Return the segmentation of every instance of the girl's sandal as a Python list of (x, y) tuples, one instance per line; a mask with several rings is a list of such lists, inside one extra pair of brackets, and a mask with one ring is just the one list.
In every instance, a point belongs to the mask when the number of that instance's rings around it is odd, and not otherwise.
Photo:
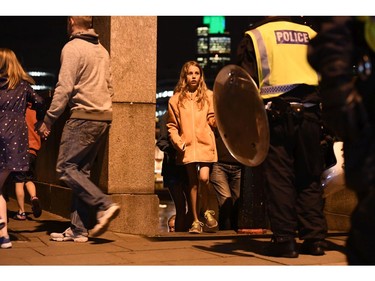
[(26, 220), (27, 216), (26, 218), (26, 213), (24, 212), (20, 213), (18, 210), (17, 214), (13, 217), (13, 219), (18, 220)]

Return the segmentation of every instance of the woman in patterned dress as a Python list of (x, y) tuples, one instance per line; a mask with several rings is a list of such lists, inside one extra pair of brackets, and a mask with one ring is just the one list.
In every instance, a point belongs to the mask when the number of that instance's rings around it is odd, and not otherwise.
[(43, 99), (37, 94), (34, 91), (30, 85), (35, 83), (33, 79), (25, 72), (13, 51), (6, 48), (0, 48), (0, 227), (1, 231), (0, 242), (0, 248), (11, 248), (12, 244), (9, 238), (7, 226), (7, 211), (6, 202), (3, 196), (2, 191), (5, 182), (9, 174), (14, 171), (28, 171), (29, 163), (27, 152), (28, 146), (28, 135), (25, 115), (27, 104), (31, 103), (31, 109), (36, 110), (37, 120), (43, 120), (45, 112), (45, 107)]

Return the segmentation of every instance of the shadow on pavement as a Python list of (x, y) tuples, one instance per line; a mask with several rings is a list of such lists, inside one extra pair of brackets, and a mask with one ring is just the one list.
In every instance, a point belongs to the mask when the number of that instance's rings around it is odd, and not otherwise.
[[(211, 251), (211, 252), (228, 254), (240, 256), (253, 256), (250, 254), (246, 254), (243, 252), (251, 252), (260, 255), (267, 256), (267, 248), (270, 243), (270, 240), (264, 241), (255, 240), (250, 237), (238, 237), (227, 243), (223, 242), (217, 243), (212, 246), (208, 247), (204, 246), (194, 246), (195, 248), (207, 251)], [(325, 251), (337, 251), (345, 254), (345, 246), (337, 244), (331, 241), (326, 241)], [(302, 243), (298, 243), (299, 247)]]
[(253, 257), (255, 255), (244, 253), (249, 252), (255, 253), (261, 255), (265, 255), (265, 249), (269, 243), (269, 241), (260, 241), (252, 239), (249, 237), (238, 237), (227, 243), (217, 243), (210, 247), (200, 246), (194, 246), (195, 248), (203, 250), (217, 253), (221, 253), (239, 256), (249, 257)]

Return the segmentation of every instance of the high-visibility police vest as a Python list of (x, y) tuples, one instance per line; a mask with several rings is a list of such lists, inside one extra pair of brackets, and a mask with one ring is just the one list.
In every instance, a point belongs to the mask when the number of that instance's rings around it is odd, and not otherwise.
[(368, 45), (372, 50), (374, 53), (375, 51), (375, 17), (371, 16), (358, 16), (357, 19), (363, 22), (364, 22), (364, 33), (365, 39)]
[(307, 60), (307, 51), (309, 40), (316, 36), (316, 32), (307, 26), (285, 21), (269, 22), (245, 33), (252, 37), (256, 56), (258, 72), (260, 93), (262, 98), (265, 99), (276, 97), (291, 90), (301, 84), (314, 85), (318, 85), (318, 75), (309, 64)]

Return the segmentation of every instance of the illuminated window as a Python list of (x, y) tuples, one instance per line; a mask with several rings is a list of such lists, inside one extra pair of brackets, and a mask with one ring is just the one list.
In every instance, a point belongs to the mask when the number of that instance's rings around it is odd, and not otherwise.
[(197, 35), (200, 36), (208, 36), (208, 32), (209, 30), (208, 26), (201, 26), (203, 27), (198, 27), (197, 30)]
[(204, 16), (203, 19), (203, 24), (205, 24), (209, 26), (209, 33), (211, 34), (224, 33), (225, 31), (225, 16)]
[(231, 47), (231, 41), (230, 37), (210, 37), (209, 45), (210, 47), (210, 53), (230, 53)]
[(198, 54), (207, 54), (208, 52), (208, 38), (198, 38), (197, 43), (197, 50)]

